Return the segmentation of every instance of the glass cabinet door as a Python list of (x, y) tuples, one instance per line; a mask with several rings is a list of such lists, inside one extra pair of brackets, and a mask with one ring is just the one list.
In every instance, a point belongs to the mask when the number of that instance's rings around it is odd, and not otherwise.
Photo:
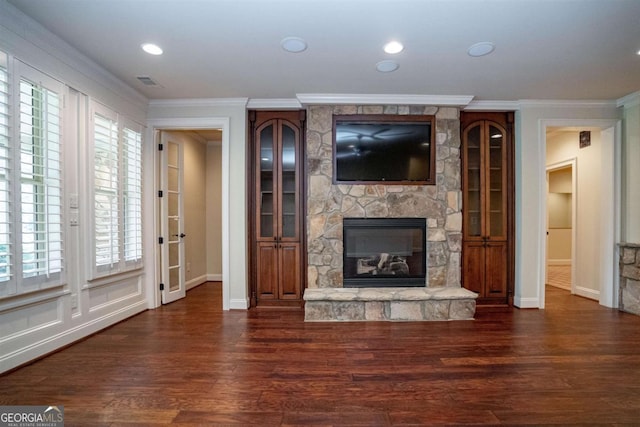
[(297, 172), (298, 168), (297, 135), (296, 130), (283, 122), (281, 129), (281, 183), (280, 187), (281, 213), (281, 238), (297, 238), (298, 225), (298, 203), (297, 199), (298, 195), (298, 176)]
[(487, 214), (486, 212), (487, 226), (486, 233), (489, 238), (494, 238), (502, 239), (506, 238), (506, 181), (507, 181), (505, 165), (506, 152), (504, 142), (506, 133), (505, 130), (493, 124), (488, 123), (488, 136), (487, 140), (488, 150), (487, 187)]
[(258, 167), (257, 182), (257, 189), (256, 193), (257, 197), (258, 217), (258, 236), (261, 238), (275, 238), (276, 222), (275, 214), (274, 175), (275, 170), (274, 124), (268, 124), (259, 131), (259, 140), (257, 146), (258, 151), (257, 156)]
[(467, 197), (464, 202), (465, 226), (466, 224), (465, 232), (468, 237), (482, 237), (482, 191), (483, 179), (481, 171), (482, 145), (482, 124), (478, 124), (468, 129), (465, 134), (465, 151), (464, 155), (465, 175), (465, 186)]

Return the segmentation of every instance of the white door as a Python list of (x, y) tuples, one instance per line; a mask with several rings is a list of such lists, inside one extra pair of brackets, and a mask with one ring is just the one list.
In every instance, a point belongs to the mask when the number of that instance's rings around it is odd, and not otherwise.
[(160, 163), (160, 191), (159, 195), (160, 211), (160, 234), (159, 242), (160, 246), (161, 286), (162, 304), (166, 304), (185, 297), (185, 273), (184, 262), (185, 258), (184, 249), (184, 220), (183, 185), (184, 181), (183, 166), (183, 149), (182, 145), (171, 140), (165, 132), (161, 132), (159, 149)]

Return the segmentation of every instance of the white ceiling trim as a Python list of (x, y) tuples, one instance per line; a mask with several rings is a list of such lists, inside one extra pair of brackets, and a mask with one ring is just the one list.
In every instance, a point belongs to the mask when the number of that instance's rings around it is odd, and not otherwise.
[(618, 98), (617, 104), (616, 102), (617, 107), (631, 108), (640, 105), (640, 91), (638, 91), (633, 93), (619, 99)]
[(616, 107), (616, 101), (604, 100), (606, 101), (596, 100), (586, 100), (582, 101), (578, 100), (543, 100), (527, 99), (518, 101), (520, 108), (525, 107), (543, 107), (548, 108), (559, 107), (590, 108), (601, 108)]
[(298, 109), (302, 108), (302, 104), (296, 99), (250, 99), (247, 104), (247, 108), (254, 109)]
[(464, 106), (464, 111), (514, 111), (519, 110), (520, 106), (520, 102), (516, 101), (471, 101), (465, 108)]
[(402, 95), (380, 94), (303, 94), (296, 95), (299, 102), (306, 105), (313, 104), (351, 104), (386, 105), (390, 104), (395, 105), (424, 105), (447, 106), (465, 106), (469, 104), (474, 96), (434, 95)]
[(248, 102), (248, 98), (207, 98), (197, 99), (157, 99), (149, 101), (149, 106), (192, 107), (218, 107), (241, 106), (246, 106)]

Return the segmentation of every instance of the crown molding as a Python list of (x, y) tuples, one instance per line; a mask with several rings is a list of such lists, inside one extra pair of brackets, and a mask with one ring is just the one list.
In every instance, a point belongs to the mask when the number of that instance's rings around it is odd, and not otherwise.
[(520, 108), (527, 107), (542, 107), (547, 108), (560, 107), (565, 108), (569, 107), (574, 108), (616, 108), (616, 101), (610, 100), (547, 100), (525, 99), (518, 101)]
[(484, 101), (480, 100), (476, 101), (475, 100), (470, 102), (467, 106), (462, 109), (465, 111), (515, 111), (520, 109), (520, 101), (492, 101), (488, 100)]
[(152, 107), (246, 107), (248, 102), (248, 98), (195, 98), (191, 99), (153, 99), (149, 101), (149, 106)]
[(376, 105), (424, 105), (447, 106), (465, 106), (469, 104), (474, 96), (440, 95), (403, 95), (381, 94), (303, 94), (295, 95), (302, 105), (319, 104), (343, 104)]
[(617, 104), (616, 102), (617, 107), (631, 108), (640, 105), (640, 91), (639, 91), (632, 93), (621, 98), (617, 100)]
[(249, 99), (247, 104), (247, 108), (252, 109), (298, 109), (302, 108), (302, 104), (295, 98), (291, 99), (286, 99)]

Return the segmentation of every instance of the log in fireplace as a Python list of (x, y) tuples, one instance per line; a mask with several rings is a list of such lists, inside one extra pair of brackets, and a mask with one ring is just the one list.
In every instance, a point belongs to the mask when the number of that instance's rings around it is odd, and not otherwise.
[(413, 287), (426, 286), (426, 220), (422, 218), (344, 218), (343, 223), (344, 248), (343, 255), (343, 287)]

